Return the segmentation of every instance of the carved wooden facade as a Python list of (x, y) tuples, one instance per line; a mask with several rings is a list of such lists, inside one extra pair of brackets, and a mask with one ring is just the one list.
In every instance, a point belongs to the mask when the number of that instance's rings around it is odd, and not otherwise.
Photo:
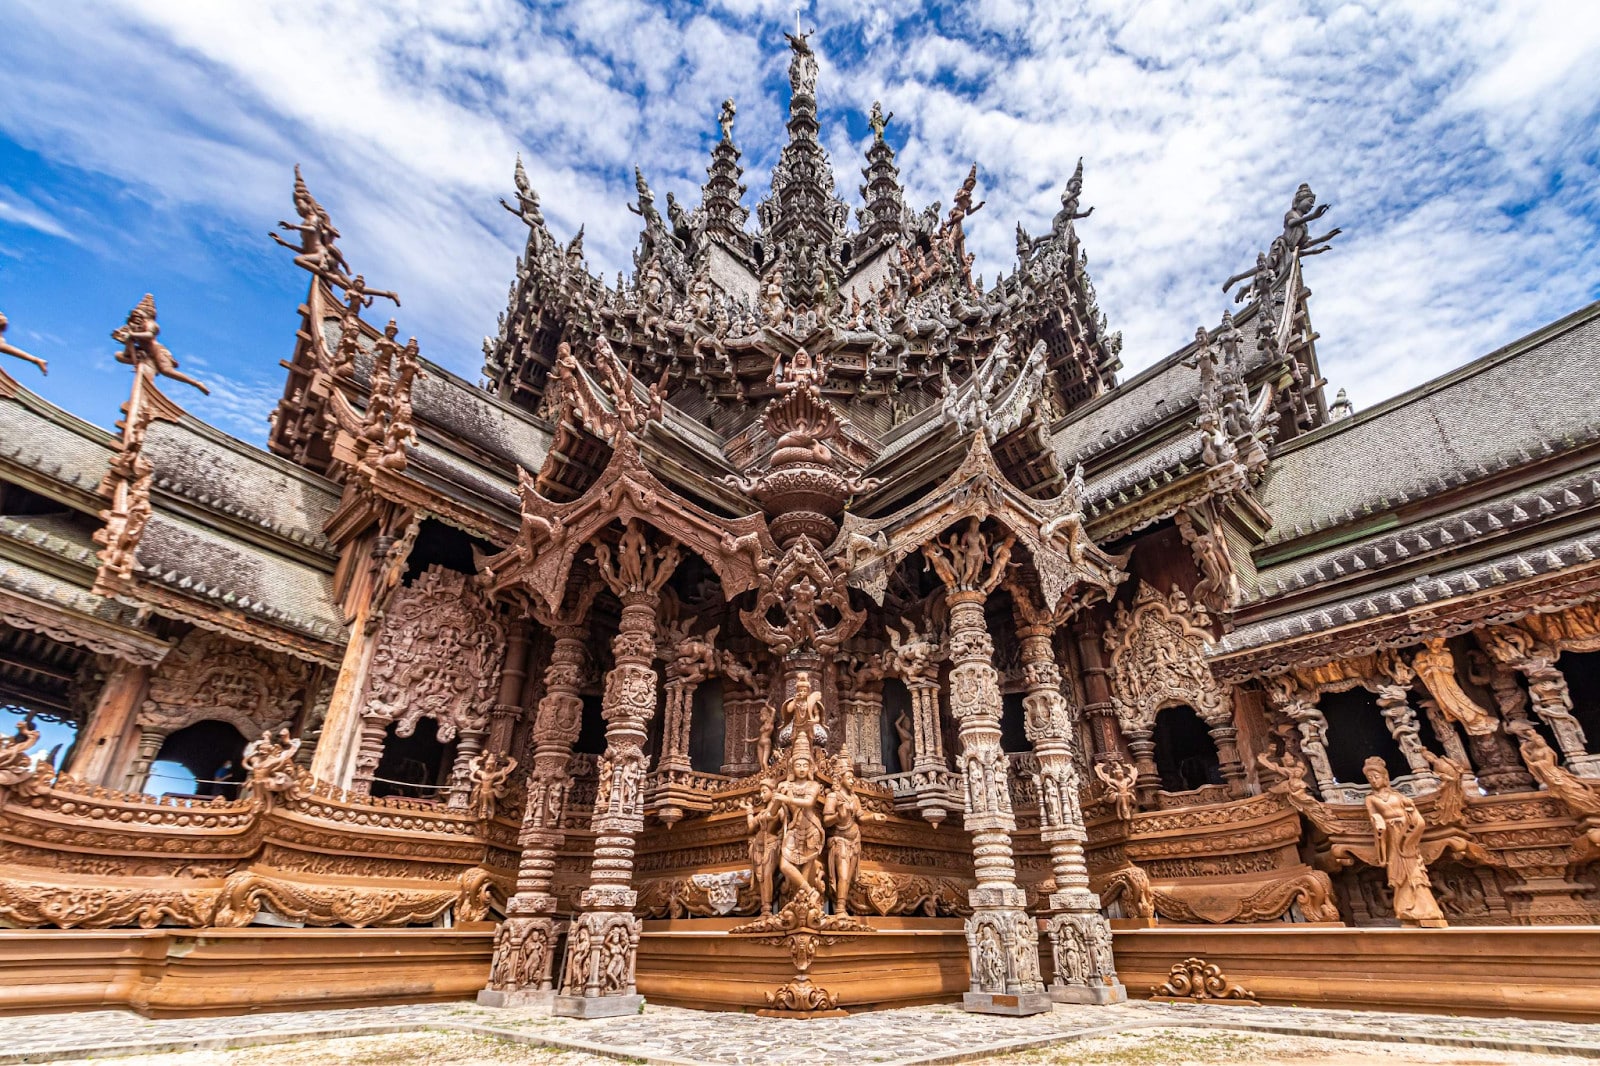
[[(792, 40), (790, 140), (750, 232), (728, 110), (701, 206), (660, 211), (640, 174), (636, 273), (612, 286), (588, 269), (581, 235), (557, 241), (520, 166), (513, 213), (528, 230), (524, 257), (477, 389), (362, 317), (382, 293), (350, 271), (327, 215), (297, 176), (294, 261), (313, 275), (267, 454), (218, 434), (155, 387), (178, 364), (153, 342), (153, 301), (117, 332), (135, 366), (127, 418), (113, 435), (74, 420), (0, 372), (2, 439), (71, 439), (59, 459), (0, 446), (0, 498), (27, 504), (0, 516), (0, 681), (9, 700), (82, 725), (62, 773), (33, 762), (31, 725), (0, 745), (0, 917), (21, 926), (408, 925), (502, 917), (486, 1002), (541, 1002), (586, 1017), (636, 1008), (642, 949), (666, 918), (788, 957), (795, 977), (769, 993), (774, 1011), (829, 1010), (839, 999), (809, 977), (816, 948), (846, 941), (870, 954), (875, 917), (922, 923), (965, 944), (971, 1009), (1037, 1010), (1122, 997), (1108, 923), (1556, 924), (1600, 917), (1600, 563), (1600, 439), (1588, 394), (1600, 376), (1600, 308), (1592, 308), (1410, 395), (1342, 420), (1324, 402), (1301, 259), (1325, 245), (1308, 231), (1325, 210), (1304, 185), (1232, 314), (1137, 379), (1116, 383), (1118, 339), (1099, 312), (1078, 234), (1081, 169), (1047, 234), (1019, 236), (1017, 269), (982, 290), (965, 251), (976, 172), (947, 213), (907, 211), (877, 116), (862, 229), (834, 193), (816, 122), (816, 58), (801, 35)], [(167, 735), (203, 720), (226, 722), (252, 741), (239, 799), (156, 798), (134, 792)], [(429, 720), (442, 761), (430, 799), (373, 798), (381, 763)], [(1532, 377), (1554, 398), (1538, 420), (1505, 412)], [(1447, 435), (1408, 467), (1393, 454), (1425, 432)], [(1206, 783), (1173, 789), (1161, 766), (1197, 765)]]

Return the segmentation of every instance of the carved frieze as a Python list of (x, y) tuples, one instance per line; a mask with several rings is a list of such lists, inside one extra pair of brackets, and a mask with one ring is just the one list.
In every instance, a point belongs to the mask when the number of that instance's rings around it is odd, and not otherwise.
[(1205, 648), (1210, 639), (1208, 613), (1175, 588), (1164, 597), (1149, 585), (1142, 582), (1131, 611), (1122, 606), (1103, 638), (1110, 654), (1110, 677), (1114, 710), (1125, 731), (1147, 733), (1153, 729), (1156, 715), (1163, 707), (1179, 705), (1191, 706), (1209, 726), (1231, 726), (1231, 712), (1228, 697), (1206, 663)]

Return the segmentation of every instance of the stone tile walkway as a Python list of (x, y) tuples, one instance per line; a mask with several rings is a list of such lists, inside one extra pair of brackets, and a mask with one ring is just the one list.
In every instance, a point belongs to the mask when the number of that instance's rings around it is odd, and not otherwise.
[(883, 1066), (935, 1066), (1151, 1027), (1230, 1030), (1302, 1037), (1410, 1043), (1511, 1053), (1553, 1053), (1600, 1059), (1600, 1025), (1271, 1007), (1171, 1005), (1136, 1002), (1112, 1007), (1059, 1006), (1052, 1013), (1017, 1019), (968, 1014), (949, 1006), (914, 1007), (805, 1022), (650, 1006), (639, 1016), (588, 1021), (553, 1018), (534, 1009), (499, 1010), (458, 1003), (184, 1019), (146, 1019), (125, 1010), (0, 1017), (0, 1066), (159, 1052), (242, 1047), (306, 1039), (434, 1030), (465, 1032), (610, 1057), (681, 1066), (772, 1066), (871, 1063)]

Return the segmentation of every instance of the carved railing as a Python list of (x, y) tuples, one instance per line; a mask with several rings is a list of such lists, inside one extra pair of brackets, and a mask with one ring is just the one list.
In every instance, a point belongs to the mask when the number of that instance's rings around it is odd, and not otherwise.
[(10, 925), (102, 928), (167, 924), (196, 927), (249, 925), (264, 911), (311, 925), (381, 926), (432, 923), (448, 912), (461, 922), (485, 917), (494, 894), (503, 898), (515, 870), (505, 864), (518, 832), (513, 811), (489, 820), (411, 800), (367, 797), (312, 780), (305, 772), (270, 780), (251, 778), (241, 799), (158, 798), (86, 784), (43, 767), (0, 787), (0, 918)]

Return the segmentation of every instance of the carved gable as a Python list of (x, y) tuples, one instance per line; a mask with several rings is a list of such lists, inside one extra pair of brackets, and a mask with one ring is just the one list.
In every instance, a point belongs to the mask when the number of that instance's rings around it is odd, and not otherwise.
[(435, 718), (441, 741), (448, 741), (460, 733), (478, 733), (486, 728), (505, 645), (503, 630), (469, 576), (434, 565), (398, 594), (386, 617), (369, 674), (365, 717), (395, 722), (400, 736), (410, 735), (421, 717)]
[(1203, 608), (1190, 602), (1176, 587), (1164, 598), (1147, 584), (1142, 583), (1132, 611), (1121, 607), (1104, 639), (1109, 652), (1112, 696), (1116, 714), (1126, 732), (1147, 733), (1153, 729), (1156, 715), (1164, 707), (1185, 704), (1190, 706), (1210, 725), (1229, 725), (1230, 713), (1226, 696), (1207, 664), (1204, 651), (1211, 636), (1204, 627), (1210, 620)]
[(172, 732), (206, 719), (227, 721), (249, 738), (288, 722), (300, 707), (309, 668), (303, 661), (261, 650), (209, 631), (197, 630), (185, 637), (157, 670), (138, 718), (140, 725)]

